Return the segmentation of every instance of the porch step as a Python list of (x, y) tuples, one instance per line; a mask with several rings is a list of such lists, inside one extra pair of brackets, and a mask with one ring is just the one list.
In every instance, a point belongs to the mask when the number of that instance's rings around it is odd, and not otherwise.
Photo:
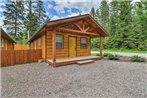
[(93, 60), (85, 60), (81, 61), (77, 61), (76, 64), (82, 65), (83, 64), (93, 63), (95, 61)]

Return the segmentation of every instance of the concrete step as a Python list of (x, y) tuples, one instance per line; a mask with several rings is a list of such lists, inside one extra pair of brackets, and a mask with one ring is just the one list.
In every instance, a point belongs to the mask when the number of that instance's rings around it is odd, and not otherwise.
[(82, 65), (83, 64), (93, 63), (95, 61), (93, 60), (85, 60), (81, 61), (77, 61), (76, 64)]

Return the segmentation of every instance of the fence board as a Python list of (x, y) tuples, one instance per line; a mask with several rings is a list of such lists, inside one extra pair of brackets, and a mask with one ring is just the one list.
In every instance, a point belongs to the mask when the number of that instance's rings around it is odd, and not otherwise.
[(29, 49), (29, 45), (21, 45), (17, 44), (15, 45), (14, 46), (14, 50), (28, 50)]
[(41, 49), (36, 49), (38, 50), (32, 49), (28, 49), (30, 50), (1, 50), (1, 67), (3, 67), (17, 64), (21, 64), (28, 63), (37, 62), (39, 58), (40, 60), (42, 58), (42, 54)]

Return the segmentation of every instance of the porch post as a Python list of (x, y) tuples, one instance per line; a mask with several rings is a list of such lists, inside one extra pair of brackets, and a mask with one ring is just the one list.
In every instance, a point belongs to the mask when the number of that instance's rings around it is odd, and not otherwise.
[(100, 37), (99, 50), (100, 48), (100, 59), (102, 59), (102, 37)]
[(56, 33), (57, 32), (53, 31), (52, 36), (52, 54), (53, 66), (56, 66)]

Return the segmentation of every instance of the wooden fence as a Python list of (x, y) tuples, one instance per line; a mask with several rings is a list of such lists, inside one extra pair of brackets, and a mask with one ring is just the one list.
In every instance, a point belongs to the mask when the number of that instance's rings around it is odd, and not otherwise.
[(38, 50), (32, 49), (28, 49), (30, 50), (1, 50), (1, 65), (2, 67), (7, 66), (18, 64), (22, 64), (27, 63), (37, 62), (39, 58), (40, 60), (42, 57), (42, 53), (41, 49), (36, 49)]
[(14, 46), (14, 50), (28, 50), (29, 49), (29, 45), (25, 45), (15, 44)]

